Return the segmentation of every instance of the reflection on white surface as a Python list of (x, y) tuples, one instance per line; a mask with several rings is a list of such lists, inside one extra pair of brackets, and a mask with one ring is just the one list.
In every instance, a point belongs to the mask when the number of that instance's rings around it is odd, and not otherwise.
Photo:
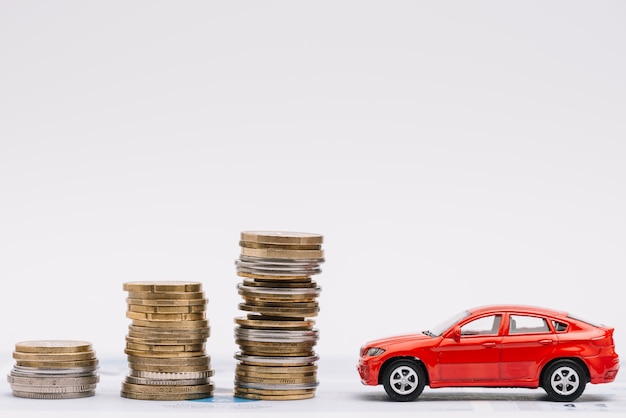
[(12, 416), (47, 416), (51, 414), (62, 416), (98, 416), (146, 416), (157, 413), (161, 416), (177, 416), (181, 414), (206, 413), (234, 416), (246, 415), (263, 417), (278, 413), (314, 416), (327, 416), (330, 412), (350, 416), (380, 416), (391, 413), (395, 416), (415, 416), (420, 413), (437, 414), (456, 417), (473, 416), (482, 416), (487, 413), (510, 416), (531, 416), (538, 413), (552, 416), (575, 411), (577, 417), (586, 416), (593, 417), (600, 413), (622, 415), (626, 414), (626, 380), (620, 376), (615, 383), (600, 385), (588, 385), (584, 393), (575, 403), (560, 403), (548, 401), (543, 389), (479, 388), (467, 388), (425, 389), (417, 401), (404, 403), (390, 401), (382, 387), (368, 387), (361, 385), (356, 372), (350, 374), (345, 366), (352, 361), (348, 359), (327, 359), (320, 367), (319, 377), (320, 385), (313, 399), (297, 401), (255, 401), (243, 400), (232, 397), (234, 364), (215, 364), (215, 396), (209, 399), (192, 401), (142, 401), (126, 399), (119, 396), (119, 389), (127, 369), (123, 359), (102, 360), (100, 371), (101, 380), (94, 397), (74, 400), (32, 400), (12, 397), (7, 383), (0, 392), (0, 413)]

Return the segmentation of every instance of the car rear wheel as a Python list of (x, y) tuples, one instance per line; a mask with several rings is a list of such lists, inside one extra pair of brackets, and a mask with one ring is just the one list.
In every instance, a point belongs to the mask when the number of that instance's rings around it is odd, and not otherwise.
[(584, 391), (586, 384), (586, 379), (584, 370), (576, 363), (570, 360), (560, 360), (549, 366), (544, 375), (543, 382), (543, 387), (551, 400), (562, 402), (571, 402), (578, 398)]
[(414, 400), (420, 395), (424, 388), (426, 380), (426, 376), (423, 368), (414, 361), (401, 359), (403, 360), (396, 360), (387, 367), (383, 375), (383, 385), (385, 390), (390, 398), (396, 401), (410, 401)]

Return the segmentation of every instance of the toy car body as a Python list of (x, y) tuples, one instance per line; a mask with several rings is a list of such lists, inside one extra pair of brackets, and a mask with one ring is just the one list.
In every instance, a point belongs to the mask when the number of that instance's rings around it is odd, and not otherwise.
[(493, 305), (463, 311), (436, 327), (422, 333), (403, 335), (371, 341), (361, 347), (357, 369), (363, 385), (383, 385), (389, 397), (397, 401), (410, 401), (416, 399), (427, 385), (431, 388), (454, 387), (504, 387), (543, 388), (552, 401), (570, 402), (578, 398), (583, 392), (587, 383), (596, 384), (614, 382), (619, 368), (619, 358), (615, 350), (613, 336), (614, 328), (589, 322), (567, 313), (538, 307), (511, 305)]

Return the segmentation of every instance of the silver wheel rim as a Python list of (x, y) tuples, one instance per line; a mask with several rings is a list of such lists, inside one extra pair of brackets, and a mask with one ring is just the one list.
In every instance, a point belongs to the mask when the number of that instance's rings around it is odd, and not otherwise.
[(550, 383), (553, 390), (559, 395), (566, 396), (573, 394), (578, 388), (580, 384), (580, 380), (577, 372), (571, 367), (564, 366), (558, 368), (552, 373)]
[(393, 370), (389, 378), (389, 382), (391, 386), (395, 392), (401, 395), (406, 395), (412, 393), (417, 387), (419, 380), (418, 376), (414, 369), (410, 367), (406, 366), (401, 366)]

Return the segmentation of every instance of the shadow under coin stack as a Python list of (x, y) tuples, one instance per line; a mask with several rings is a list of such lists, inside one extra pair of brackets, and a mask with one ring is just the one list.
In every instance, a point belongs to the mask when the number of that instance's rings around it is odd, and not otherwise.
[(249, 231), (241, 233), (241, 257), (235, 262), (238, 275), (244, 280), (237, 285), (238, 291), (245, 301), (238, 306), (240, 310), (248, 312), (247, 316), (235, 318), (235, 339), (241, 350), (234, 357), (239, 361), (236, 366), (234, 396), (239, 398), (269, 400), (292, 400), (314, 398), (317, 385), (317, 363), (318, 357), (313, 351), (318, 339), (318, 330), (313, 328), (315, 321), (309, 318), (317, 316), (320, 308), (316, 300), (322, 290), (310, 277), (321, 272), (320, 265), (324, 260), (322, 247), (323, 235), (309, 233), (270, 231)]
[(67, 399), (89, 397), (94, 395), (99, 378), (97, 374), (98, 361), (90, 343), (85, 341), (63, 340), (38, 340), (20, 342), (16, 344), (13, 354), (16, 363), (7, 377), (14, 395), (18, 397), (36, 399)]
[(126, 317), (133, 320), (126, 338), (126, 352), (130, 370), (122, 384), (121, 397), (144, 400), (186, 400), (213, 397), (214, 384), (209, 380), (213, 374), (209, 357), (205, 352), (205, 344), (209, 334), (209, 325), (205, 315), (207, 302), (200, 282), (170, 281), (140, 281), (123, 283), (124, 290), (128, 292)]

